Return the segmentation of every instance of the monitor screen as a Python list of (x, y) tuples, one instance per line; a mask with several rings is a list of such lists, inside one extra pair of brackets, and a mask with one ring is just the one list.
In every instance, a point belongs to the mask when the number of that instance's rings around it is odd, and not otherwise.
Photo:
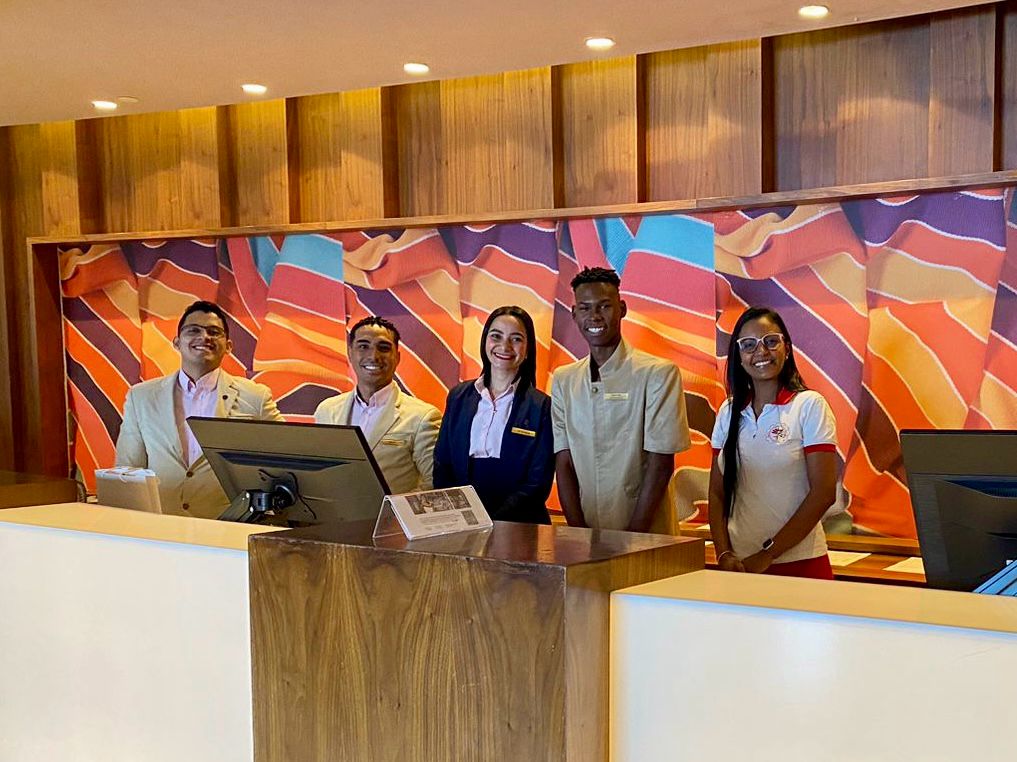
[(1017, 431), (902, 430), (900, 439), (927, 582), (931, 588), (972, 591), (1017, 557)]
[(238, 521), (264, 521), (266, 508), (281, 522), (291, 525), (323, 524), (376, 518), (388, 489), (383, 476), (359, 427), (194, 417), (186, 419), (232, 506), (219, 518)]

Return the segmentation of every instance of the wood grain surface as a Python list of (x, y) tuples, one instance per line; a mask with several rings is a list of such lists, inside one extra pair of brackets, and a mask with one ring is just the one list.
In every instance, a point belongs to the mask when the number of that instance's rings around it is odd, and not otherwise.
[(702, 567), (702, 542), (661, 538), (632, 552), (599, 546), (595, 531), (497, 523), (494, 532), (372, 547), (369, 526), (357, 537), (294, 532), (253, 539), (250, 546), (255, 743), (256, 762), (316, 760), (584, 760), (606, 760), (608, 590)]

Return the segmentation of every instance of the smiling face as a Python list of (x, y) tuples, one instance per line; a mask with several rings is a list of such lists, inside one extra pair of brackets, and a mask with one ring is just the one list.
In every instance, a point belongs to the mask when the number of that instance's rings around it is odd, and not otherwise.
[(177, 337), (173, 341), (173, 346), (181, 353), (181, 367), (188, 376), (195, 380), (219, 367), (225, 356), (232, 350), (233, 344), (226, 336), (225, 326), (219, 316), (213, 313), (196, 311), (186, 317)]
[(510, 315), (501, 315), (493, 320), (487, 334), (484, 350), (494, 372), (499, 373), (503, 372), (514, 377), (527, 356), (528, 347), (525, 328), (520, 320)]
[(386, 386), (393, 380), (400, 357), (395, 338), (389, 330), (381, 326), (368, 324), (357, 329), (349, 344), (349, 358), (357, 379), (357, 385), (363, 399), (369, 400), (370, 395)]
[[(754, 382), (765, 381), (774, 381), (778, 379), (787, 358), (788, 346), (779, 327), (771, 318), (764, 316), (749, 321), (744, 324), (737, 338), (739, 342), (739, 356), (742, 367)], [(741, 344), (753, 344), (757, 344), (749, 352)], [(754, 339), (758, 341), (741, 342), (741, 339)]]
[(618, 289), (609, 283), (597, 282), (580, 284), (575, 290), (575, 304), (572, 309), (573, 319), (591, 349), (616, 346), (621, 338), (621, 320), (627, 312), (626, 304), (620, 297)]

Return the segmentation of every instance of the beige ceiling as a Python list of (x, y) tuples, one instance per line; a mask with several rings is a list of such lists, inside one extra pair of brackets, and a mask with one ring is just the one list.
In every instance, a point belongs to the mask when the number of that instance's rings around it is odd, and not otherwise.
[(140, 103), (121, 107), (117, 113), (132, 113), (245, 101), (239, 85), (250, 80), (268, 85), (268, 98), (355, 89), (411, 81), (401, 68), (404, 61), (420, 60), (431, 64), (431, 79), (441, 79), (579, 61), (595, 57), (583, 46), (584, 37), (606, 34), (618, 40), (613, 56), (736, 40), (972, 5), (972, 0), (827, 0), (833, 12), (823, 23), (805, 22), (796, 17), (796, 0), (491, 0), (412, 2), (407, 0), (274, 2), (261, 0), (0, 0), (0, 124), (26, 123), (95, 116), (90, 100), (134, 95)]

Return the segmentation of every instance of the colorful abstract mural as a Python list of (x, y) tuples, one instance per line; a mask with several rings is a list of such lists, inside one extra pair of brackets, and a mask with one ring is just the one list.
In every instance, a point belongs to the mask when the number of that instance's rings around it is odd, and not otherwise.
[(306, 422), (320, 400), (353, 386), (346, 353), (346, 327), (369, 314), (394, 319), (404, 337), (397, 381), (409, 392), (442, 408), (448, 388), (479, 373), (479, 338), (484, 320), (497, 305), (518, 304), (534, 315), (538, 342), (538, 383), (547, 390), (551, 369), (585, 355), (585, 347), (570, 318), (572, 276), (583, 266), (607, 266), (619, 271), (629, 311), (623, 329), (630, 343), (674, 362), (682, 371), (694, 447), (680, 455), (671, 493), (680, 515), (704, 518), (712, 425), (721, 401), (728, 332), (745, 306), (765, 303), (781, 312), (790, 327), (806, 384), (826, 395), (836, 414), (846, 507), (857, 527), (891, 536), (915, 537), (898, 439), (900, 428), (1017, 428), (1017, 204), (1013, 188), (928, 194), (740, 211), (656, 215), (207, 240), (143, 241), (63, 249), (60, 255), (69, 397), (75, 423), (74, 458), (87, 482), (95, 468), (111, 465), (128, 386), (176, 370), (179, 360), (171, 344), (178, 316), (193, 299), (217, 300), (228, 311), (234, 350), (224, 367), (269, 385), (286, 417)]

